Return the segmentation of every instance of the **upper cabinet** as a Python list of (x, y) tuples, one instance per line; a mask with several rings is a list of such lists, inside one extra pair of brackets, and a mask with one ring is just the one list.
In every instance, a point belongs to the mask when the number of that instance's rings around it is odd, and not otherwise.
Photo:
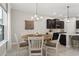
[(64, 21), (56, 21), (56, 28), (60, 29), (64, 29)]
[(79, 29), (79, 20), (77, 20), (76, 23), (76, 29)]
[(64, 21), (60, 21), (59, 19), (47, 19), (47, 29), (64, 29)]
[(55, 21), (51, 20), (52, 19), (47, 19), (47, 29), (52, 29), (53, 28), (54, 30), (55, 26)]

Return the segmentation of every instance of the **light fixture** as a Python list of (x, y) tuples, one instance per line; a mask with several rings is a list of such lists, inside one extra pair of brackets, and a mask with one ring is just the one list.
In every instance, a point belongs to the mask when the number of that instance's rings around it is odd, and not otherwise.
[(69, 19), (70, 18), (69, 14), (69, 10), (70, 6), (68, 4), (67, 7), (67, 22), (70, 22)]
[(43, 19), (43, 16), (39, 16), (38, 13), (38, 4), (36, 2), (35, 14), (35, 15), (30, 18), (33, 19), (38, 20)]

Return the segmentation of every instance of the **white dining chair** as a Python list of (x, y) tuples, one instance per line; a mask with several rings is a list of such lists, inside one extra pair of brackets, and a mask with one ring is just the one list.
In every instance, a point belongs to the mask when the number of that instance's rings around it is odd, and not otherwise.
[[(48, 54), (51, 55), (55, 53), (55, 55), (58, 55), (58, 50), (59, 40), (61, 35), (60, 33), (57, 40), (52, 40), (46, 43), (45, 45), (46, 53), (46, 57)], [(51, 50), (51, 51), (50, 52), (50, 50)]]
[(25, 45), (22, 47), (18, 37), (17, 34), (14, 34), (15, 38), (15, 42), (16, 50), (16, 55), (19, 55), (20, 53), (20, 51), (24, 46), (27, 50), (27, 42), (23, 41), (22, 43)]
[(29, 35), (28, 39), (29, 47), (29, 56), (36, 56), (36, 55), (40, 56), (41, 55), (42, 57), (43, 53), (43, 44), (44, 40), (43, 36), (34, 36), (30, 37)]

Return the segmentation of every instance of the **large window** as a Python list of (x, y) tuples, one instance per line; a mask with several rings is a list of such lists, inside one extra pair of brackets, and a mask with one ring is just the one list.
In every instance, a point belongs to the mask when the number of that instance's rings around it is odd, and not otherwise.
[(3, 11), (1, 7), (0, 8), (0, 24), (3, 24)]
[(3, 10), (0, 6), (0, 41), (4, 40), (4, 30), (3, 19)]

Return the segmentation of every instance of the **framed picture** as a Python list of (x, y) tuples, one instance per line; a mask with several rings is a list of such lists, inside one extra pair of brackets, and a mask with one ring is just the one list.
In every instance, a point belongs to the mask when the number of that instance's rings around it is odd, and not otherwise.
[(29, 20), (25, 20), (25, 30), (32, 29), (34, 29), (34, 21)]

